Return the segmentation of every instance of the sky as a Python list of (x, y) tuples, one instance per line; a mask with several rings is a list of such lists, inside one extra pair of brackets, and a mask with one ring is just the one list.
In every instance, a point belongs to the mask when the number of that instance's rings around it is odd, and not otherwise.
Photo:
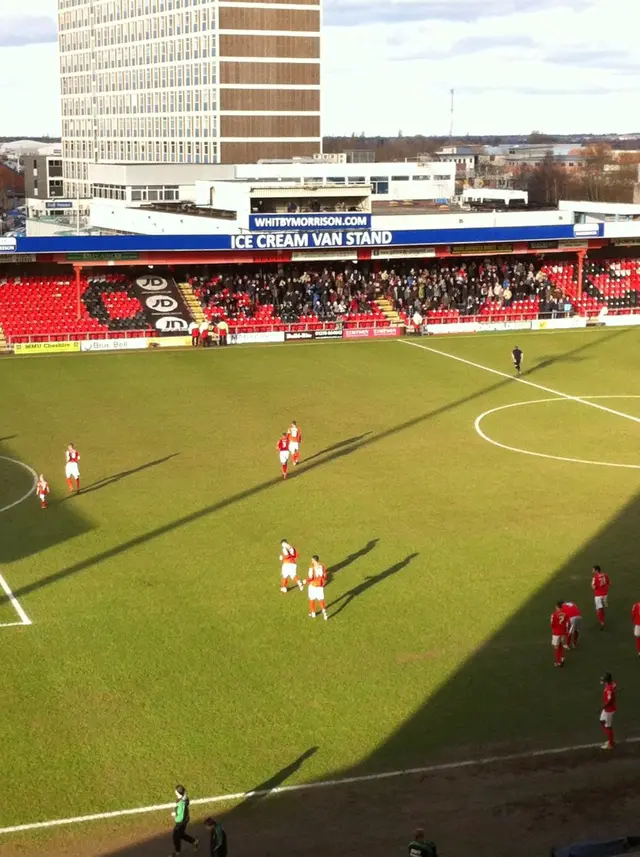
[[(324, 0), (323, 63), (323, 134), (448, 134), (450, 123), (450, 89), (455, 89), (454, 134), (474, 134), (610, 132), (626, 133), (640, 130), (640, 42), (637, 38), (638, 0)], [(0, 134), (60, 134), (56, 20), (56, 0), (1, 0), (0, 39)]]

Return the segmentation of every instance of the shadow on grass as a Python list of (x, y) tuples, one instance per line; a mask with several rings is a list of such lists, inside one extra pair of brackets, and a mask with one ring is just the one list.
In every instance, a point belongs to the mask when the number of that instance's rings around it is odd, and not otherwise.
[(328, 605), (327, 610), (337, 606), (337, 609), (330, 613), (330, 618), (334, 618), (350, 605), (356, 598), (363, 594), (371, 588), (384, 580), (396, 574), (408, 566), (419, 554), (414, 552), (404, 559), (376, 575), (368, 576), (361, 582), (340, 596)]
[(318, 751), (318, 747), (314, 746), (307, 750), (299, 757), (272, 776), (249, 791), (238, 808), (245, 810), (250, 808), (271, 795), (279, 788), (295, 773), (301, 768), (307, 759), (311, 758)]
[(327, 570), (327, 583), (331, 582), (334, 576), (361, 558), (365, 556), (375, 549), (380, 539), (376, 538), (371, 540), (361, 549), (349, 555), (339, 562), (331, 566)]
[(307, 458), (303, 459), (303, 463), (308, 463), (318, 458), (333, 452), (340, 450), (358, 443), (371, 434), (371, 432), (369, 431), (364, 433), (341, 441), (315, 453)]
[[(26, 584), (13, 591), (17, 598), (99, 565), (131, 549), (150, 542), (162, 536), (278, 486), (285, 491), (287, 483), (278, 475), (270, 479), (250, 487), (119, 544), (72, 565), (54, 572), (36, 581)], [(487, 386), (376, 433), (367, 432), (356, 441), (303, 464), (291, 474), (287, 482), (306, 477), (316, 469), (341, 460), (376, 443), (396, 436), (404, 432), (504, 388), (510, 384), (518, 384), (517, 378), (501, 378)], [(597, 337), (558, 356), (558, 360), (580, 353), (627, 333), (625, 329), (618, 329), (609, 334)], [(7, 599), (4, 595), (0, 600), (0, 604), (5, 603)], [(446, 358), (437, 356), (438, 361)]]
[[(59, 505), (54, 495), (50, 508), (44, 512), (40, 509), (40, 505), (33, 492), (16, 506), (0, 514), (0, 564), (8, 564), (34, 555), (92, 530), (94, 526), (76, 509)], [(7, 465), (15, 469), (15, 485), (12, 481), (5, 482), (7, 494), (6, 502), (9, 503), (21, 497), (32, 485), (33, 477), (27, 472), (15, 465)], [(17, 461), (21, 460), (20, 454), (6, 447), (6, 442), (17, 436), (13, 435), (0, 440), (0, 455)], [(6, 596), (2, 595), (2, 603), (6, 603)], [(6, 501), (3, 497), (0, 506)]]
[[(85, 495), (117, 483), (128, 477), (139, 473), (150, 468), (163, 464), (180, 455), (180, 453), (173, 453), (162, 458), (156, 459), (141, 465), (101, 479), (89, 485), (81, 490), (80, 494)], [(73, 495), (67, 495), (61, 502), (70, 499)]]

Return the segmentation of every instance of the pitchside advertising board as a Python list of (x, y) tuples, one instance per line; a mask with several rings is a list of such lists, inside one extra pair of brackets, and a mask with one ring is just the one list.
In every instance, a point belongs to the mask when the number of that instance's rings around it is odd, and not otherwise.
[(268, 230), (235, 234), (185, 235), (150, 235), (82, 236), (17, 238), (0, 237), (0, 253), (97, 253), (108, 254), (141, 252), (254, 251), (379, 248), (384, 247), (407, 247), (426, 248), (443, 245), (524, 243), (536, 241), (567, 241), (603, 237), (605, 223), (522, 227), (522, 226), (475, 228), (407, 230), (348, 229), (322, 228), (298, 231)]

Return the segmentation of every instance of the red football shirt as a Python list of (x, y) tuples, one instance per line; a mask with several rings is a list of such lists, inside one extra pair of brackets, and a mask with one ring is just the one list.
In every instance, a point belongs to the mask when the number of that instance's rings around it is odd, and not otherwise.
[(565, 613), (569, 619), (576, 617), (580, 617), (581, 613), (577, 605), (573, 602), (565, 602), (563, 605), (563, 609)]
[(568, 618), (564, 610), (557, 609), (551, 614), (551, 618), (550, 622), (553, 636), (562, 636), (566, 634), (568, 630)]
[(603, 707), (605, 712), (612, 713), (617, 712), (617, 688), (616, 683), (613, 681), (604, 685), (603, 696)]
[(294, 546), (290, 545), (282, 548), (282, 552), (280, 556), (281, 562), (286, 563), (295, 563), (298, 558), (298, 553)]
[(288, 449), (288, 440), (285, 438), (280, 438), (277, 444), (277, 447), (278, 451), (287, 451)]
[(610, 583), (610, 578), (606, 573), (598, 572), (593, 575), (592, 582), (592, 588), (596, 597), (604, 597), (608, 594)]

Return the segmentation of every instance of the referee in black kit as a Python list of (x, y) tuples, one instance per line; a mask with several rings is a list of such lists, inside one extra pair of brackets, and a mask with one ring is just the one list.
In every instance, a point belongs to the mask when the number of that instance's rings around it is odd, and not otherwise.
[(523, 353), (517, 345), (512, 352), (512, 358), (514, 366), (518, 375), (520, 375), (521, 371), (521, 366), (523, 355)]

